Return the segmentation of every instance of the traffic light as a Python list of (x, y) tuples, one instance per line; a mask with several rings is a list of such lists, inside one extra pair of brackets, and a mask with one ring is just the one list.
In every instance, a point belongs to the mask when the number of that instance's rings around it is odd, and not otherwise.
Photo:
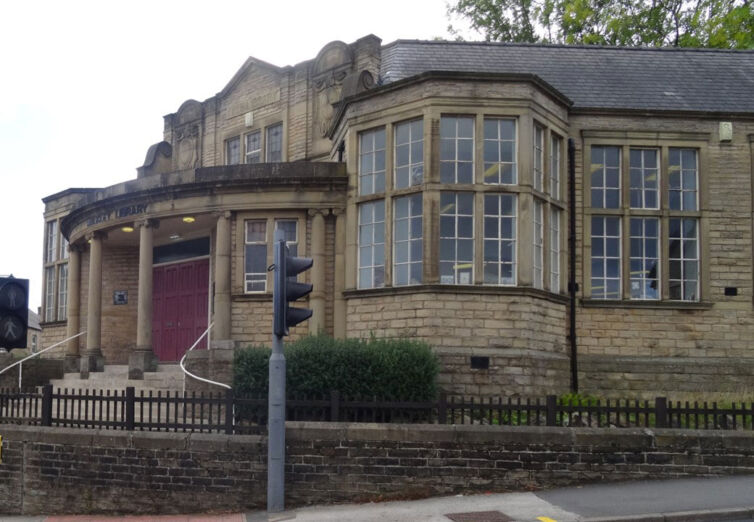
[(11, 277), (0, 277), (0, 347), (9, 348), (25, 348), (27, 344), (28, 300), (29, 281), (25, 279), (18, 279)]
[(290, 256), (288, 247), (283, 239), (276, 237), (274, 256), (275, 266), (273, 297), (274, 318), (273, 331), (276, 336), (281, 337), (288, 335), (290, 327), (294, 326), (306, 320), (312, 316), (312, 309), (289, 307), (288, 302), (296, 300), (309, 294), (313, 288), (311, 284), (296, 282), (296, 275), (307, 270), (313, 266), (313, 259)]

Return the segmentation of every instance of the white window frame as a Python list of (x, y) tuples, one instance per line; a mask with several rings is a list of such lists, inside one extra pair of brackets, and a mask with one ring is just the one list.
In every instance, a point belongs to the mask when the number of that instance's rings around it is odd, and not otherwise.
[[(622, 200), (622, 147), (609, 145), (592, 145), (590, 151), (590, 163), (589, 176), (590, 198), (591, 208), (596, 209), (619, 209), (623, 207)], [(606, 162), (607, 152), (608, 148), (617, 150), (618, 163), (617, 166), (607, 166)], [(617, 187), (607, 187), (607, 169), (617, 169)], [(608, 191), (613, 191), (617, 192), (617, 205), (608, 207), (606, 204)], [(594, 197), (595, 191), (601, 193), (602, 197), (602, 205), (596, 206)], [(602, 151), (601, 163), (594, 164), (594, 155), (596, 150)], [(598, 185), (593, 185), (593, 177), (599, 170), (601, 183)], [(599, 165), (599, 168), (595, 169), (595, 165)]]
[[(386, 217), (385, 200), (382, 199), (359, 204), (358, 254), (358, 265), (357, 284), (359, 289), (384, 287), (385, 283), (385, 221)], [(382, 205), (381, 221), (378, 217), (380, 213), (376, 212), (378, 205)], [(362, 279), (362, 274), (368, 275), (368, 282), (364, 283)], [(377, 276), (380, 272), (382, 273), (381, 282)], [(363, 219), (366, 213), (369, 221)], [(377, 255), (381, 251), (383, 255)], [(368, 251), (369, 255), (365, 255)]]
[[(676, 240), (680, 242), (679, 249), (680, 256), (672, 257), (672, 248), (668, 249), (668, 256), (669, 266), (675, 262), (680, 263), (681, 279), (671, 279), (670, 277), (673, 271), (669, 269), (669, 276), (668, 281), (671, 288), (668, 298), (671, 300), (682, 301), (699, 301), (700, 297), (700, 257), (699, 253), (700, 243), (700, 219), (693, 217), (671, 217), (669, 220), (669, 246), (672, 241)], [(695, 232), (693, 237), (685, 235), (685, 221), (692, 221), (695, 223), (694, 230)], [(688, 279), (686, 266), (687, 263), (695, 263), (696, 279)], [(675, 220), (680, 221), (680, 236), (676, 237), (672, 236), (672, 222)], [(672, 296), (672, 283), (679, 283), (681, 291), (679, 299)], [(690, 281), (695, 281), (694, 294), (689, 296), (686, 290), (686, 283)], [(687, 255), (686, 242), (694, 241), (695, 247), (692, 251), (690, 256)]]
[[(269, 238), (267, 218), (253, 218), (244, 220), (244, 294), (265, 293), (267, 290), (267, 270), (266, 272), (269, 246)], [(264, 262), (265, 272), (246, 272), (249, 253), (249, 246), (264, 246)], [(260, 223), (264, 225), (264, 240), (249, 240), (249, 223)], [(250, 285), (260, 284), (263, 285), (261, 289), (250, 289)]]
[[(517, 194), (502, 193), (484, 194), (483, 239), (483, 262), (484, 284), (503, 286), (517, 286), (517, 271), (518, 265), (517, 261), (518, 229), (518, 198)], [(503, 246), (509, 242), (512, 252), (510, 261), (503, 261), (502, 256)], [(494, 282), (487, 278), (487, 268), (491, 265), (496, 265), (496, 277)], [(512, 213), (507, 215), (503, 211), (503, 198), (510, 198), (512, 202), (510, 206)], [(507, 219), (511, 224), (511, 237), (503, 237), (503, 224)], [(505, 265), (510, 266), (510, 278), (506, 280), (502, 275), (502, 270)], [(495, 213), (489, 213), (488, 202), (494, 199), (496, 204)], [(496, 256), (494, 261), (488, 261), (488, 248), (493, 248)], [(490, 220), (495, 220), (494, 234), (491, 234), (487, 226)]]
[(544, 257), (544, 209), (545, 205), (543, 201), (536, 198), (534, 200), (533, 218), (532, 257), (532, 286), (539, 289), (543, 289)]
[[(440, 134), (440, 173), (441, 183), (450, 184), (474, 184), (475, 180), (475, 134), (475, 117), (466, 115), (441, 115)], [(462, 141), (470, 141), (471, 155), (471, 160), (463, 160), (459, 159), (459, 146)], [(470, 175), (471, 179), (467, 182), (463, 182), (459, 181), (459, 166), (462, 164), (468, 164), (470, 169)], [(463, 136), (459, 135), (459, 123), (463, 120), (470, 120), (471, 136)], [(453, 158), (443, 158), (444, 144), (448, 142), (452, 142)], [(453, 175), (451, 180), (443, 179), (444, 165), (452, 164)], [(443, 130), (447, 126), (443, 123), (453, 121), (454, 132), (452, 136), (443, 136)]]
[[(622, 298), (622, 232), (621, 228), (622, 220), (621, 216), (592, 215), (591, 245), (590, 262), (594, 265), (595, 260), (601, 261), (602, 267), (602, 275), (597, 277), (592, 270), (590, 283), (592, 299), (613, 300), (617, 300)], [(609, 239), (617, 240), (618, 250), (617, 256), (608, 256), (606, 245)], [(618, 267), (618, 277), (608, 277), (608, 261), (617, 259)], [(618, 295), (610, 297), (607, 291), (607, 281), (617, 281)], [(617, 236), (613, 235), (608, 235), (607, 226), (608, 219), (617, 221)], [(594, 224), (595, 219), (602, 219), (602, 226), (603, 230), (601, 235), (595, 235)], [(595, 245), (596, 241), (603, 241), (603, 252), (601, 256), (595, 256)], [(602, 286), (594, 286), (594, 280), (602, 280)], [(601, 295), (595, 294), (595, 288), (602, 288)]]
[(560, 235), (562, 210), (554, 206), (551, 206), (549, 223), (550, 233), (550, 268), (550, 280), (549, 284), (550, 290), (554, 293), (560, 293)]
[[(423, 183), (424, 161), (424, 123), (422, 118), (415, 119), (394, 124), (394, 188), (399, 189), (420, 185)], [(407, 149), (407, 163), (399, 163), (399, 148), (404, 147)], [(404, 127), (408, 129), (408, 141), (399, 144), (399, 135)], [(402, 176), (399, 175), (399, 171), (405, 172), (406, 183), (403, 183)], [(418, 161), (413, 161), (414, 156), (418, 155)]]
[(385, 162), (386, 146), (386, 131), (384, 126), (378, 128), (372, 129), (359, 133), (359, 162), (358, 166), (359, 172), (359, 195), (369, 195), (385, 192), (385, 176), (386, 166)]
[[(517, 157), (518, 127), (516, 118), (488, 117), (484, 117), (484, 135), (483, 160), (484, 170), (483, 177), (484, 184), (493, 185), (515, 185), (518, 183), (517, 166)], [(502, 129), (501, 125), (504, 122), (513, 124), (513, 135), (512, 139), (504, 139), (502, 136)], [(512, 161), (503, 161), (503, 149), (510, 144), (512, 151)], [(484, 160), (488, 147), (496, 151), (497, 161), (489, 161)], [(510, 182), (504, 181), (504, 176), (503, 171), (506, 166), (510, 166), (510, 172), (511, 178)], [(495, 125), (495, 136), (491, 137), (487, 135), (488, 127), (488, 123)], [(495, 180), (489, 181), (490, 177)]]
[(544, 191), (544, 142), (545, 128), (535, 123), (534, 128), (532, 175), (533, 179), (533, 189), (542, 192)]
[[(629, 279), (630, 291), (629, 295), (632, 300), (658, 300), (662, 299), (661, 254), (661, 221), (659, 217), (641, 216), (630, 216), (629, 221), (629, 236), (630, 240), (629, 257)], [(655, 281), (657, 293), (655, 298), (647, 294), (646, 284), (651, 280)], [(647, 221), (655, 221), (657, 233), (656, 237), (647, 235)], [(647, 252), (647, 247), (650, 241), (654, 242), (657, 257), (648, 257)], [(650, 279), (646, 266), (654, 259), (656, 275)], [(633, 222), (641, 222), (641, 232), (638, 236), (633, 234)], [(640, 269), (636, 272), (632, 266), (634, 262), (640, 263)], [(639, 252), (635, 252), (634, 245), (639, 245)], [(635, 295), (635, 285), (639, 293)]]
[[(393, 286), (400, 286), (421, 284), (423, 280), (422, 274), (423, 262), (423, 238), (422, 234), (423, 220), (423, 210), (422, 193), (418, 193), (395, 198), (393, 202)], [(402, 266), (408, 267), (406, 282), (399, 282), (399, 273)], [(399, 216), (398, 205), (403, 201), (407, 201), (407, 211), (405, 216)], [(406, 255), (405, 261), (398, 261), (398, 253), (402, 246), (405, 245)], [(412, 278), (412, 272), (418, 266), (418, 278)], [(418, 245), (418, 257), (411, 256), (416, 245)], [(416, 229), (419, 233), (418, 237), (411, 235)], [(405, 228), (405, 234), (398, 233), (401, 228)], [(419, 205), (414, 204), (418, 199)], [(402, 235), (406, 239), (399, 239)]]
[[(697, 211), (699, 208), (699, 150), (689, 147), (669, 147), (669, 169), (668, 178), (669, 201), (668, 205), (670, 210), (683, 211)], [(684, 151), (691, 151), (694, 155), (694, 162), (693, 166), (686, 165), (683, 159), (684, 155)], [(687, 193), (693, 193), (694, 208), (686, 208), (686, 198), (683, 196)], [(692, 175), (694, 182), (694, 189), (686, 188), (687, 173)], [(677, 170), (678, 176), (678, 188), (673, 188), (673, 178)], [(679, 193), (677, 206), (673, 206), (673, 193)], [(674, 163), (673, 158), (674, 151), (678, 152), (678, 164)]]
[(46, 223), (46, 240), (45, 263), (54, 263), (57, 259), (57, 238), (58, 234), (57, 229), (57, 220), (51, 220)]
[(45, 291), (45, 321), (54, 323), (56, 315), (55, 297), (56, 297), (56, 266), (51, 266), (46, 268), (45, 269), (45, 282), (46, 286)]
[(63, 263), (58, 265), (58, 285), (57, 298), (58, 302), (57, 311), (57, 321), (63, 321), (67, 319), (67, 305), (68, 283), (68, 263)]
[(549, 193), (551, 197), (557, 200), (562, 199), (561, 194), (561, 186), (560, 182), (561, 178), (561, 163), (562, 145), (563, 141), (561, 137), (553, 133), (551, 134), (550, 147), (550, 168)]
[[(660, 201), (661, 189), (660, 180), (661, 176), (660, 171), (660, 149), (654, 148), (649, 148), (629, 147), (629, 208), (634, 209), (641, 209), (656, 210), (660, 208)], [(655, 168), (646, 166), (648, 153), (655, 153)], [(653, 170), (655, 178), (655, 188), (647, 187), (647, 181), (652, 175)], [(641, 160), (640, 165), (634, 165), (633, 160), (633, 153), (640, 153)], [(647, 203), (648, 195), (652, 193), (655, 195), (655, 205), (651, 205)], [(633, 195), (638, 192), (640, 196), (640, 204), (636, 205), (633, 204)], [(640, 182), (638, 186), (634, 185), (634, 177), (635, 173), (638, 177)]]
[[(440, 254), (439, 259), (440, 271), (440, 280), (441, 284), (451, 284), (470, 285), (474, 284), (474, 276), (475, 254), (474, 242), (475, 237), (474, 214), (474, 193), (468, 192), (441, 192), (441, 202), (444, 195), (453, 195), (453, 200), (452, 209), (440, 207)], [(472, 233), (471, 237), (462, 237), (458, 235), (459, 227), (459, 222), (461, 218), (466, 219), (470, 218), (472, 223), (471, 229)], [(471, 251), (471, 259), (459, 259), (459, 249), (460, 241), (470, 241), (472, 246)], [(471, 197), (471, 214), (461, 214), (459, 211), (459, 206), (458, 202), (461, 195)], [(442, 225), (443, 217), (449, 217), (453, 219), (454, 223), (454, 234), (451, 236), (443, 236)], [(443, 241), (453, 241), (455, 256), (451, 259), (445, 259), (442, 257), (443, 245)], [(443, 263), (453, 263), (452, 267), (453, 271), (452, 277), (453, 281), (442, 279), (449, 276), (443, 276), (442, 269)], [(466, 268), (470, 268), (470, 272), (466, 272)]]
[[(245, 164), (253, 164), (262, 162), (262, 133), (260, 129), (247, 133), (244, 138), (245, 152), (244, 154)], [(256, 136), (257, 147), (253, 149), (249, 146), (251, 145), (250, 140)]]

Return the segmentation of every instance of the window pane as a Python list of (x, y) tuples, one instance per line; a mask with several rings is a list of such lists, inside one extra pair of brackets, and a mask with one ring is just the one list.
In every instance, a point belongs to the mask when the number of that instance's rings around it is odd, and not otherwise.
[(257, 163), (261, 161), (261, 131), (257, 131), (246, 135), (246, 163)]
[(267, 162), (278, 162), (282, 161), (282, 124), (277, 124), (266, 129), (266, 152)]
[(240, 136), (236, 136), (226, 141), (226, 163), (230, 165), (235, 165), (240, 163)]
[(384, 145), (385, 137), (385, 132), (384, 128), (380, 128), (373, 130), (364, 132), (359, 134), (359, 194), (364, 195), (382, 192), (384, 191), (385, 162), (385, 149)]
[(655, 218), (631, 218), (630, 223), (631, 234), (630, 243), (630, 262), (631, 272), (630, 277), (631, 299), (659, 299), (659, 276), (658, 271), (659, 261), (658, 257), (659, 245), (659, 237), (657, 233), (659, 229), (659, 220)]
[(382, 286), (384, 282), (384, 200), (360, 204), (359, 210), (359, 288), (372, 288)]
[(442, 116), (440, 130), (440, 166), (441, 182), (446, 183), (473, 183), (473, 158), (474, 142), (473, 137), (474, 117)]
[(698, 165), (697, 154), (696, 149), (677, 149), (671, 148), (669, 156), (670, 184), (670, 208), (674, 210), (693, 211), (697, 210)]
[(511, 119), (485, 118), (484, 123), (485, 134), (484, 139), (484, 152), (485, 170), (484, 182), (488, 184), (516, 184), (516, 163), (515, 152), (516, 148), (515, 133), (515, 127), (516, 121)]
[(592, 208), (619, 208), (620, 200), (620, 147), (596, 146), (591, 148), (591, 191), (592, 199), (591, 204)]
[(516, 195), (510, 194), (502, 194), (498, 195), (485, 195), (484, 236), (484, 284), (511, 285), (515, 284), (515, 254), (516, 236), (515, 232), (516, 214)]
[(591, 221), (592, 229), (591, 237), (592, 247), (591, 255), (592, 277), (591, 296), (596, 299), (620, 299), (621, 274), (620, 267), (621, 254), (620, 247), (620, 218), (614, 217), (593, 216)]
[[(473, 194), (442, 192), (441, 197), (441, 203), (440, 218), (441, 222), (440, 239), (440, 260), (441, 284), (473, 284)], [(466, 237), (470, 239), (461, 239)]]
[(669, 252), (669, 281), (671, 289), (671, 299), (694, 301), (699, 299), (699, 258), (697, 234), (698, 223), (696, 218), (671, 218), (669, 224), (670, 231)]

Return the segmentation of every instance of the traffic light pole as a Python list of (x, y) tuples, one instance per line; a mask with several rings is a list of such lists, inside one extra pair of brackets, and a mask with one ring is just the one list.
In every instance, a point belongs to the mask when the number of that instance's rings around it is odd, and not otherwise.
[(286, 365), (283, 339), (289, 332), (290, 328), (310, 318), (313, 312), (309, 309), (288, 306), (289, 303), (307, 295), (312, 291), (312, 284), (296, 282), (296, 276), (313, 266), (313, 259), (290, 256), (283, 230), (276, 230), (274, 238), (273, 332), (272, 353), (269, 364), (268, 419), (268, 512), (279, 512), (284, 510), (284, 482), (286, 391)]
[(285, 438), (286, 362), (283, 350), (283, 338), (273, 334), (272, 353), (269, 365), (268, 423), (268, 477), (267, 512), (280, 512), (284, 510), (284, 480)]
[[(285, 451), (286, 365), (283, 347), (283, 336), (273, 333), (272, 344), (272, 353), (269, 364), (268, 421), (268, 465), (267, 512), (280, 512), (284, 510), (284, 471)], [(278, 288), (279, 282), (285, 278), (285, 273), (279, 274), (285, 262), (283, 258), (284, 250), (280, 247), (280, 243), (285, 244), (282, 231), (276, 229), (274, 239), (274, 261), (275, 269), (274, 278), (275, 284), (273, 290), (279, 299), (283, 289)]]

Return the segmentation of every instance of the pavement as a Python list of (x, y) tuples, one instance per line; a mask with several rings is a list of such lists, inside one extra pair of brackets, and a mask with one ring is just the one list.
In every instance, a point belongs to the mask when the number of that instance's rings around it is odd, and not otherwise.
[(305, 507), (272, 514), (262, 511), (249, 513), (155, 516), (126, 516), (122, 517), (78, 516), (0, 517), (0, 522), (103, 522), (118, 520), (150, 522), (280, 522), (292, 520), (298, 522), (394, 522), (413, 521), (462, 522), (497, 522), (520, 521), (545, 522), (615, 522), (716, 521), (730, 520), (741, 521), (754, 521), (754, 476), (729, 477), (597, 484), (535, 492), (442, 497), (411, 501)]

